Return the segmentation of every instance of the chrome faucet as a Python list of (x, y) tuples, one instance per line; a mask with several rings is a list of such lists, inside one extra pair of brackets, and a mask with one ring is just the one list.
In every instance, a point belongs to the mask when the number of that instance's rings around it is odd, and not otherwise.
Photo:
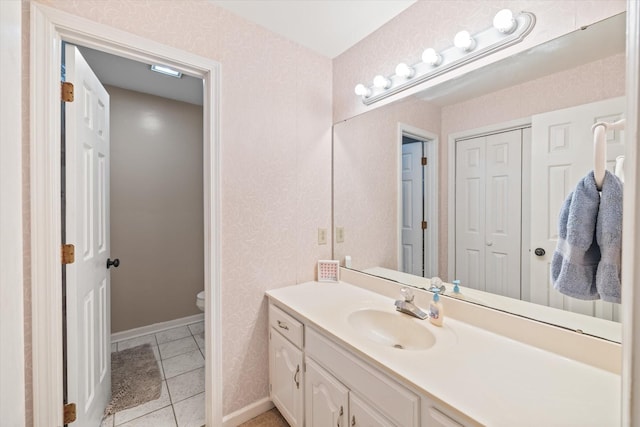
[(415, 305), (413, 304), (414, 296), (413, 292), (407, 288), (402, 288), (401, 293), (404, 299), (405, 300), (400, 299), (395, 301), (396, 310), (423, 320), (430, 316), (425, 312)]
[(443, 280), (438, 277), (432, 277), (430, 281), (430, 286), (427, 290), (433, 292), (439, 291), (441, 296), (445, 294), (446, 288), (442, 281)]

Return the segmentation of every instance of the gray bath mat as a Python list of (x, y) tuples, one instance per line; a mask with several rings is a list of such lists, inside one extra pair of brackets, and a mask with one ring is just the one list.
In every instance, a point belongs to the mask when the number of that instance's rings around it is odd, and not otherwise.
[(140, 405), (159, 398), (161, 393), (161, 377), (159, 367), (150, 344), (145, 344), (133, 348), (111, 353), (111, 360), (112, 396), (111, 401), (105, 410), (105, 415), (110, 415), (123, 410)]

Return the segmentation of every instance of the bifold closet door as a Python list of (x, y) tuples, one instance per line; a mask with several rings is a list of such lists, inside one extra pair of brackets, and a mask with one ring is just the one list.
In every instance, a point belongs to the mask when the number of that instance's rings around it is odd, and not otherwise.
[(518, 129), (513, 131), (494, 134), (486, 137), (486, 146), (485, 235), (485, 290), (494, 294), (520, 299), (521, 295), (521, 184), (522, 130)]
[(456, 278), (469, 287), (485, 291), (485, 243), (484, 239), (485, 231), (485, 221), (486, 199), (485, 190), (486, 184), (485, 137), (481, 137), (456, 142), (456, 199), (455, 222), (456, 240), (455, 255)]
[(470, 287), (496, 294), (520, 298), (521, 278), (521, 183), (522, 129), (459, 141), (456, 144), (456, 208), (455, 212), (456, 234), (455, 264), (457, 278)]

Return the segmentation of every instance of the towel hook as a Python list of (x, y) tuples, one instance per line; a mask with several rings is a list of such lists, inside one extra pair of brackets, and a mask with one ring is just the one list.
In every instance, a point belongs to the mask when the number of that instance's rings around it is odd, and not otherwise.
[(594, 176), (597, 189), (601, 190), (604, 179), (606, 167), (606, 132), (609, 130), (624, 130), (626, 122), (624, 118), (613, 123), (601, 122), (595, 123), (592, 127), (592, 131), (594, 134)]

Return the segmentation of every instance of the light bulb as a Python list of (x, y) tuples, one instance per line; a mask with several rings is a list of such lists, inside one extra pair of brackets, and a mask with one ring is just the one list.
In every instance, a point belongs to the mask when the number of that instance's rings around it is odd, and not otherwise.
[(391, 85), (391, 80), (381, 75), (376, 75), (374, 78), (373, 82), (374, 86), (380, 89), (388, 89)]
[(432, 66), (436, 66), (440, 64), (442, 61), (442, 56), (437, 53), (434, 48), (427, 48), (422, 54), (422, 61), (427, 64)]
[(508, 34), (514, 31), (517, 26), (517, 22), (514, 18), (512, 11), (508, 9), (501, 9), (495, 16), (493, 20), (493, 25), (495, 29), (504, 34)]
[(474, 49), (476, 44), (475, 40), (473, 38), (468, 31), (461, 31), (456, 34), (454, 41), (454, 45), (458, 48), (466, 52), (468, 52)]
[(405, 63), (401, 63), (399, 64), (398, 64), (395, 70), (396, 75), (400, 76), (401, 77), (408, 78), (406, 79), (413, 77), (415, 74), (415, 68), (411, 67)]
[(355, 94), (359, 96), (365, 97), (365, 98), (370, 96), (371, 94), (371, 90), (364, 85), (362, 84), (357, 84), (355, 87)]

